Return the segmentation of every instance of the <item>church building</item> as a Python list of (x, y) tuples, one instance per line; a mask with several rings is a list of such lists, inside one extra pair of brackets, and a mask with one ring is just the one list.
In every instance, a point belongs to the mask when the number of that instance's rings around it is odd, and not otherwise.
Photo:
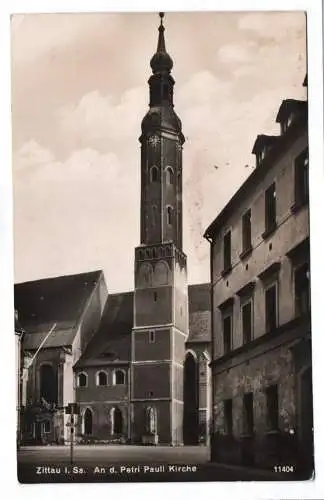
[(31, 361), (24, 371), (21, 438), (24, 443), (69, 443), (71, 435), (66, 407), (71, 403), (78, 403), (79, 413), (76, 417), (75, 440), (81, 443), (105, 442), (178, 445), (208, 443), (211, 405), (210, 381), (211, 304), (209, 284), (187, 285), (187, 258), (183, 248), (183, 212), (182, 201), (183, 179), (182, 151), (185, 142), (181, 122), (174, 109), (173, 91), (175, 82), (171, 73), (173, 62), (166, 50), (162, 13), (160, 22), (157, 49), (150, 62), (152, 73), (149, 79), (149, 108), (141, 124), (141, 186), (140, 243), (134, 253), (134, 291), (115, 294), (108, 294), (105, 278), (101, 271), (47, 279), (15, 285), (15, 307), (24, 330), (23, 353)]

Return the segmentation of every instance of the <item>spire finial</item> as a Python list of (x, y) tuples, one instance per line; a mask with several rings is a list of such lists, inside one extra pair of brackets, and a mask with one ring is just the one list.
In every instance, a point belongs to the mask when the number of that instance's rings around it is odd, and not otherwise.
[(160, 25), (158, 29), (159, 33), (158, 40), (157, 49), (155, 54), (151, 60), (151, 66), (154, 73), (161, 71), (165, 71), (170, 72), (172, 68), (173, 64), (172, 60), (166, 51), (164, 34), (165, 28), (163, 24), (164, 12), (159, 12), (160, 21)]

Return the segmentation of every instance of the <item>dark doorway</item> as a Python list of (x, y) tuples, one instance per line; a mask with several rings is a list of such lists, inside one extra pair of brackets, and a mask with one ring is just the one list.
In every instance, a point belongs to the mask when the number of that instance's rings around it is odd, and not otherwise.
[(123, 419), (121, 410), (117, 407), (116, 407), (112, 410), (113, 412), (113, 434), (122, 434), (123, 430)]
[(299, 410), (300, 414), (300, 443), (303, 471), (306, 475), (311, 475), (314, 466), (313, 457), (313, 409), (312, 386), (312, 372), (310, 366), (300, 374), (300, 406)]
[(58, 392), (57, 375), (55, 371), (51, 365), (47, 364), (43, 364), (40, 369), (40, 398), (45, 400), (48, 403), (57, 403), (58, 399)]
[(84, 434), (87, 435), (91, 435), (92, 433), (93, 419), (91, 410), (90, 410), (87, 408), (84, 414)]
[(188, 353), (185, 360), (184, 369), (184, 407), (183, 430), (184, 445), (194, 445), (199, 443), (199, 413), (198, 409), (199, 407), (198, 384), (198, 369), (197, 362), (192, 353)]

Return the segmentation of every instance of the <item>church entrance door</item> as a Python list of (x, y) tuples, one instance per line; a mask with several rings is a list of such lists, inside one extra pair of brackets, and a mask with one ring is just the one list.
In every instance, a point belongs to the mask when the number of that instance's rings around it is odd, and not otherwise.
[(184, 368), (184, 408), (183, 431), (184, 445), (194, 445), (199, 443), (199, 413), (198, 376), (198, 365), (193, 353), (188, 353), (186, 356)]

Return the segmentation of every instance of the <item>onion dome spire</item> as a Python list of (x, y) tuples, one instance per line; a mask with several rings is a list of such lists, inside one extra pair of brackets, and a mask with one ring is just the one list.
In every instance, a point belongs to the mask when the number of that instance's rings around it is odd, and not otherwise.
[(150, 62), (151, 67), (154, 74), (166, 72), (169, 74), (173, 66), (173, 62), (166, 50), (164, 34), (165, 29), (163, 23), (164, 13), (160, 12), (159, 14), (160, 18), (160, 25), (158, 29), (159, 33), (157, 48), (156, 52), (153, 56)]

